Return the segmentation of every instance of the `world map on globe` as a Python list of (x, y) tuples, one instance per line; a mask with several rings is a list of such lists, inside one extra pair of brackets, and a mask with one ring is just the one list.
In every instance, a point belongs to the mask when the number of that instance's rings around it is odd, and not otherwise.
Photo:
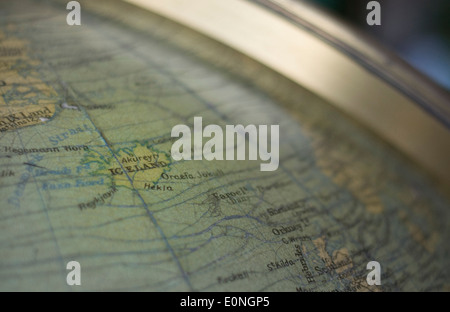
[[(83, 2), (83, 26), (67, 27), (65, 2), (24, 0), (0, 2), (0, 290), (73, 290), (66, 282), (66, 264), (71, 261), (80, 262), (82, 277), (81, 290), (206, 291), (357, 291), (450, 290), (450, 253), (449, 200), (423, 171), (394, 148), (308, 90), (272, 73), (268, 69), (220, 44), (172, 22), (118, 1)], [(195, 116), (202, 116), (205, 124), (280, 125), (279, 166), (276, 171), (260, 171), (260, 161), (248, 160), (175, 160), (171, 157), (172, 127), (178, 124), (193, 125)], [(371, 260), (381, 264), (381, 285), (367, 285), (367, 266)]]

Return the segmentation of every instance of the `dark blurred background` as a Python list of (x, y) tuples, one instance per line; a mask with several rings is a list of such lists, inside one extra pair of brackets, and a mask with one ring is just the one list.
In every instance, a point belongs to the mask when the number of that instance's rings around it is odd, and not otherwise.
[(307, 0), (323, 8), (367, 33), (383, 44), (387, 46), (416, 68), (430, 77), (446, 89), (450, 91), (450, 0), (379, 0), (381, 8), (381, 25), (368, 26), (366, 20), (369, 10), (365, 9), (369, 0)]

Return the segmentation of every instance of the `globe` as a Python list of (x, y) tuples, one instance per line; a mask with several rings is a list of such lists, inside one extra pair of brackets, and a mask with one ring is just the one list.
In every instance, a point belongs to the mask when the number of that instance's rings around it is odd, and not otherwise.
[[(335, 105), (332, 98), (321, 96), (311, 86), (302, 84), (226, 44), (159, 14), (122, 1), (81, 1), (81, 25), (68, 25), (66, 2), (25, 0), (0, 2), (0, 171), (0, 287), (3, 291), (18, 290), (70, 291), (76, 288), (83, 291), (126, 290), (155, 291), (449, 291), (449, 191), (444, 182), (448, 166), (433, 170), (416, 160), (430, 151), (422, 145), (415, 157), (367, 125), (365, 119)], [(171, 132), (175, 125), (194, 126), (194, 117), (202, 116), (203, 126), (216, 125), (224, 129), (228, 125), (279, 125), (279, 151), (277, 169), (270, 171), (260, 170), (262, 159), (174, 159), (172, 148), (177, 139)], [(390, 117), (372, 120), (390, 139), (402, 131), (384, 125)], [(338, 80), (343, 84), (335, 94), (353, 94), (348, 82), (353, 75), (349, 72)], [(448, 147), (449, 141), (435, 135), (424, 143)], [(70, 282), (73, 267), (82, 272), (76, 287)], [(405, 117), (396, 119), (421, 132), (419, 125)], [(306, 68), (295, 68), (294, 74), (302, 75)], [(428, 163), (435, 169), (441, 164), (436, 161)], [(262, 53), (273, 56), (269, 46)], [(372, 95), (375, 101), (385, 93)], [(411, 134), (405, 144), (417, 138)], [(329, 88), (323, 80), (318, 86)]]

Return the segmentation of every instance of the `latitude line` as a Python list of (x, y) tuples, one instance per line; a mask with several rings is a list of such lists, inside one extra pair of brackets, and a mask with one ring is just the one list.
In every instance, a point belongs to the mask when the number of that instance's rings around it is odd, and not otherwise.
[[(176, 77), (162, 66), (156, 63), (153, 59), (149, 58), (145, 58), (140, 51), (132, 49), (126, 50), (127, 46), (123, 39), (122, 41), (116, 43), (120, 47), (129, 53), (137, 57), (139, 60), (157, 70), (160, 74), (164, 75), (170, 79), (173, 83), (179, 86), (186, 91), (188, 95), (192, 96), (197, 101), (205, 106), (217, 116), (224, 121), (228, 123), (231, 119), (226, 115), (219, 111), (212, 103), (205, 99), (201, 96), (193, 89), (182, 81)], [(244, 208), (238, 202), (238, 206), (244, 215), (248, 215)], [(104, 36), (114, 40), (118, 41), (118, 38), (113, 38), (107, 33), (102, 32)], [(289, 268), (288, 269), (291, 278), (295, 279), (298, 277), (293, 274)], [(278, 257), (278, 253), (275, 249), (270, 246), (270, 248), (274, 254)], [(256, 229), (260, 236), (265, 238), (262, 232), (258, 229)], [(167, 43), (170, 47), (174, 43), (169, 42)], [(285, 171), (287, 170), (283, 167), (279, 166)], [(280, 280), (288, 280), (288, 278), (284, 278)], [(98, 32), (100, 32), (98, 29), (94, 29)], [(149, 35), (152, 37), (154, 36), (151, 34)], [(120, 164), (122, 168), (123, 169), (122, 165)], [(183, 49), (177, 48), (181, 50)], [(149, 36), (148, 34), (145, 35)]]
[[(62, 253), (54, 229), (53, 225), (51, 221), (47, 207), (37, 183), (36, 178), (32, 171), (26, 170), (28, 171), (34, 185), (41, 201), (43, 209), (42, 209), (45, 216), (47, 220), (51, 235), (55, 245), (57, 254), (57, 258), (62, 265), (62, 269), (61, 271), (63, 279), (66, 274), (66, 266), (64, 262)], [(17, 128), (13, 130), (17, 135), (19, 142), (23, 149), (25, 149), (22, 138), (20, 132), (21, 128)], [(2, 96), (10, 113), (11, 113), (11, 107), (9, 103), (5, 97), (3, 93)], [(24, 154), (26, 158), (28, 163), (32, 163), (28, 154)], [(72, 291), (73, 290), (66, 282), (66, 286)]]
[[(160, 235), (180, 272), (190, 291), (195, 291), (189, 279), (187, 272), (183, 268), (174, 250), (170, 244), (167, 237), (160, 226), (153, 214), (150, 210), (148, 205), (145, 201), (140, 193), (135, 187), (131, 178), (122, 165), (103, 134), (95, 124), (87, 111), (79, 102), (77, 96), (85, 99), (90, 102), (93, 102), (83, 94), (79, 93), (72, 87), (67, 84), (61, 77), (58, 72), (54, 69), (52, 65), (47, 62), (39, 54), (35, 53), (34, 55), (41, 60), (42, 63), (47, 65), (50, 70), (54, 73), (62, 89), (64, 101), (70, 90), (75, 96), (71, 97), (77, 105), (79, 110), (84, 114), (86, 118), (91, 124), (101, 140), (106, 144), (103, 145), (107, 148), (118, 164), (125, 173), (125, 175), (130, 183), (132, 191), (134, 191), (137, 196), (142, 203), (147, 214)], [(96, 32), (100, 32), (98, 30), (94, 29)]]
[[(95, 131), (99, 136), (101, 140), (105, 143), (105, 146), (109, 151), (124, 173), (128, 180), (133, 190), (139, 199), (142, 203), (151, 221), (158, 231), (166, 246), (169, 251), (182, 275), (183, 278), (192, 292), (194, 289), (190, 281), (186, 271), (183, 268), (180, 262), (168, 240), (168, 239), (151, 211), (150, 210), (148, 205), (145, 201), (140, 193), (134, 186), (133, 181), (119, 160), (101, 131), (97, 127), (87, 112), (80, 104), (76, 96), (79, 96), (84, 98), (91, 102), (90, 100), (70, 87), (64, 82), (65, 87), (67, 92), (71, 90), (75, 95), (73, 99), (77, 104), (79, 108), (83, 113), (87, 119), (92, 125)], [(56, 72), (54, 73), (60, 78)]]

